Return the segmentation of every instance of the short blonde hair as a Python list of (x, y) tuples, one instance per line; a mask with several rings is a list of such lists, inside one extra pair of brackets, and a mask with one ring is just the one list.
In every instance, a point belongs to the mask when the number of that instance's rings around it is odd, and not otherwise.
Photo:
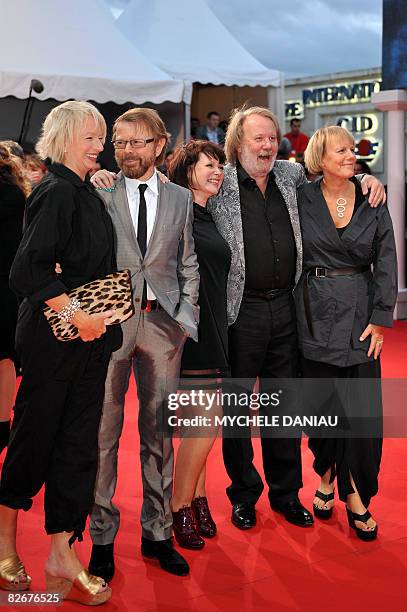
[(64, 159), (65, 153), (66, 145), (72, 143), (76, 132), (80, 129), (88, 118), (93, 118), (97, 126), (101, 129), (104, 141), (106, 137), (106, 124), (104, 119), (100, 112), (90, 103), (83, 101), (67, 101), (56, 107), (47, 115), (43, 124), (41, 136), (36, 146), (36, 150), (40, 156), (44, 160), (48, 158), (53, 162), (62, 163)]
[(309, 172), (313, 174), (320, 174), (322, 171), (322, 164), (323, 158), (326, 152), (327, 143), (335, 139), (339, 139), (354, 143), (354, 137), (347, 129), (339, 126), (327, 126), (317, 130), (310, 139), (304, 154), (304, 162)]
[(243, 138), (243, 128), (244, 122), (248, 116), (255, 115), (259, 115), (270, 119), (274, 124), (276, 129), (278, 144), (281, 142), (281, 130), (277, 118), (272, 111), (265, 107), (256, 106), (248, 107), (244, 105), (243, 107), (235, 109), (232, 112), (225, 141), (225, 151), (228, 163), (236, 166), (237, 156), (237, 150)]
[(164, 160), (167, 145), (170, 135), (166, 130), (164, 122), (156, 111), (148, 108), (139, 107), (130, 109), (117, 118), (113, 125), (112, 138), (114, 140), (118, 124), (122, 122), (135, 123), (141, 123), (151, 131), (155, 141), (162, 139), (165, 141), (163, 149), (160, 155), (156, 159), (155, 165), (160, 166)]

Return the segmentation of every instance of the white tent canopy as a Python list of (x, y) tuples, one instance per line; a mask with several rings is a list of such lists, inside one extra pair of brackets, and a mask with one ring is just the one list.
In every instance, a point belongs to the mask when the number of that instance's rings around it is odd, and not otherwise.
[(15, 0), (0, 0), (1, 19), (3, 25), (0, 40), (0, 97), (11, 96), (27, 99), (31, 78), (38, 78), (44, 85), (44, 92), (35, 96), (42, 100), (50, 98), (61, 100), (72, 98), (92, 100), (101, 103), (112, 101), (119, 104), (130, 102), (140, 104), (148, 102), (159, 104), (165, 101), (189, 103), (191, 98), (191, 85), (171, 77), (144, 57), (116, 28), (108, 10), (100, 0)]
[(266, 68), (249, 53), (233, 36), (215, 15), (203, 0), (150, 0), (132, 0), (116, 22), (117, 26), (140, 51), (174, 78), (187, 80), (203, 84), (249, 86), (280, 86), (280, 72)]

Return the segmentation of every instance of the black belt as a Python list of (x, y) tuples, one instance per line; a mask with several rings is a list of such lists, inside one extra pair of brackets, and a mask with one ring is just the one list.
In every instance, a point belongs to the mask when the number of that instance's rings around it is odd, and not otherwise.
[(152, 300), (146, 300), (146, 307), (140, 309), (145, 312), (150, 312), (155, 311), (161, 309), (161, 305), (159, 303), (156, 299)]
[(244, 288), (244, 295), (250, 297), (255, 297), (262, 298), (267, 300), (271, 300), (283, 295), (287, 294), (287, 293), (292, 291), (293, 287), (291, 287), (284, 289), (273, 289), (266, 291), (261, 291)]
[(370, 265), (364, 266), (356, 266), (331, 269), (320, 267), (313, 267), (307, 271), (303, 284), (303, 294), (305, 314), (310, 333), (313, 337), (313, 329), (311, 312), (308, 286), (310, 277), (323, 278), (328, 277), (328, 278), (358, 274), (366, 272), (370, 270)]

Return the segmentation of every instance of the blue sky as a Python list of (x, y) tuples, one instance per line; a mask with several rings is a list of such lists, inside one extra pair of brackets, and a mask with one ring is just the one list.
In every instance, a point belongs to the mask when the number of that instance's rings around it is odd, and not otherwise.
[[(265, 65), (285, 72), (286, 78), (381, 66), (382, 14), (382, 0), (205, 0), (216, 15), (251, 53)], [(105, 0), (115, 12), (122, 10), (129, 0)], [(195, 20), (199, 36), (199, 14), (195, 14)], [(194, 0), (189, 3), (193, 12)]]

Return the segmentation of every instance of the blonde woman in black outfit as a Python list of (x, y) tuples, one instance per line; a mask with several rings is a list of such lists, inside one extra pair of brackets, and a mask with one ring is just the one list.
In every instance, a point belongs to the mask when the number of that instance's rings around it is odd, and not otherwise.
[(0, 324), (0, 454), (7, 445), (9, 436), (11, 411), (14, 401), (16, 382), (15, 356), (14, 341), (17, 318), (18, 304), (17, 298), (9, 287), (9, 276), (11, 265), (15, 256), (22, 234), (25, 200), (30, 191), (29, 181), (25, 178), (21, 161), (12, 154), (7, 146), (0, 143), (0, 295), (0, 307), (1, 311)]
[[(314, 514), (320, 518), (330, 518), (334, 503), (334, 481), (336, 476), (339, 497), (346, 505), (349, 524), (360, 539), (367, 541), (376, 538), (378, 527), (368, 509), (371, 499), (378, 492), (378, 478), (382, 449), (381, 429), (380, 360), (385, 328), (392, 326), (393, 311), (397, 295), (397, 262), (392, 224), (387, 205), (372, 209), (353, 176), (356, 157), (353, 137), (346, 129), (336, 126), (320, 128), (312, 137), (305, 152), (305, 163), (312, 174), (322, 173), (322, 177), (299, 188), (298, 201), (303, 243), (303, 274), (296, 289), (296, 302), (303, 376), (310, 379), (328, 379), (310, 390), (313, 396), (322, 395), (322, 390), (339, 385), (338, 379), (342, 379), (341, 388), (348, 388), (345, 405), (347, 415), (352, 414), (364, 428), (360, 437), (355, 433), (345, 439), (332, 437), (310, 438), (309, 446), (315, 456), (314, 468), (321, 480), (314, 499)], [(379, 426), (375, 430), (365, 428), (372, 423)], [(337, 411), (330, 401), (325, 406)]]
[[(81, 540), (87, 516), (92, 506), (97, 468), (99, 428), (107, 369), (111, 353), (121, 345), (121, 331), (119, 326), (106, 327), (112, 311), (89, 315), (82, 310), (78, 301), (70, 300), (67, 292), (85, 283), (106, 276), (116, 270), (112, 222), (101, 199), (86, 178), (103, 146), (107, 127), (101, 114), (90, 103), (71, 101), (54, 108), (45, 119), (42, 136), (37, 147), (42, 159), (49, 158), (49, 173), (34, 190), (27, 202), (26, 227), (11, 270), (10, 279), (11, 287), (22, 299), (17, 326), (16, 345), (22, 365), (23, 378), (17, 395), (10, 441), (1, 476), (0, 491), (0, 588), (11, 591), (28, 590), (31, 580), (17, 554), (16, 545), (18, 510), (30, 510), (32, 499), (45, 483), (45, 530), (51, 537), (51, 550), (45, 566), (47, 587), (50, 592), (60, 592), (65, 598), (89, 605), (104, 603), (111, 597), (111, 590), (102, 579), (88, 574), (77, 557), (72, 545), (76, 539)], [(54, 336), (42, 312), (46, 304), (57, 312), (62, 320), (73, 323), (78, 328), (79, 338), (69, 342), (60, 342)], [(55, 273), (56, 262), (61, 264), (62, 274)]]
[[(200, 278), (199, 298), (200, 316), (198, 344), (188, 339), (185, 345), (181, 367), (182, 386), (187, 389), (206, 390), (210, 393), (218, 389), (223, 378), (229, 372), (226, 297), (226, 287), (231, 258), (229, 247), (217, 230), (211, 215), (206, 207), (209, 198), (218, 193), (223, 181), (224, 152), (219, 146), (209, 142), (197, 140), (182, 146), (175, 152), (169, 168), (170, 180), (191, 190), (194, 197), (194, 218), (193, 233), (199, 266)], [(205, 543), (202, 537), (210, 538), (216, 534), (216, 526), (209, 509), (205, 489), (206, 461), (216, 435), (216, 429), (203, 431), (203, 437), (191, 437), (192, 431), (185, 431), (181, 439), (176, 460), (174, 491), (171, 504), (175, 537), (180, 545), (186, 548), (201, 549)], [(208, 413), (201, 406), (199, 414), (207, 414), (213, 419), (218, 406)]]

